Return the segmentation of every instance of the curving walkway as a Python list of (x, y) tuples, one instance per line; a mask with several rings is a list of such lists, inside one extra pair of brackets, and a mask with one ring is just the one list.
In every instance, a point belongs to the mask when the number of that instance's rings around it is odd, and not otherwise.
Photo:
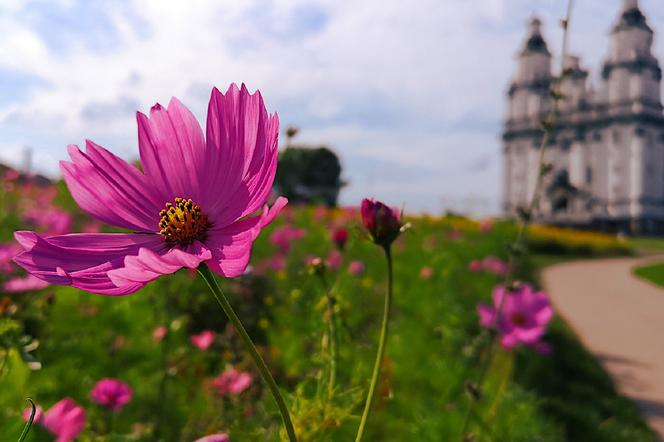
[(663, 256), (640, 258), (627, 258), (572, 262), (552, 266), (543, 271), (543, 282), (553, 301), (558, 313), (565, 318), (587, 348), (597, 357), (613, 378), (619, 391), (623, 394), (633, 399), (646, 416), (653, 429), (658, 432), (660, 440), (664, 440), (664, 289), (632, 276), (633, 267), (650, 262), (664, 260)]

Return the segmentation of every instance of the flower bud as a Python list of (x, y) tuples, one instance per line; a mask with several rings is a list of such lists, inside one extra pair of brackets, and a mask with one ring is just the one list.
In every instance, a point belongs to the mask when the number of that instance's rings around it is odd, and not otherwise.
[(372, 199), (363, 199), (361, 206), (362, 223), (369, 233), (373, 242), (384, 247), (388, 246), (399, 236), (402, 226), (400, 213), (380, 202)]

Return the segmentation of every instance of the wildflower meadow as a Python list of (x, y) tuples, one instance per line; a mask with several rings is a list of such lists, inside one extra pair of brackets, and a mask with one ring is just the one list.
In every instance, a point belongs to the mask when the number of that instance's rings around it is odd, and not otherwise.
[[(269, 97), (243, 83), (212, 87), (206, 109), (193, 109), (176, 98), (136, 114), (137, 157), (127, 162), (115, 149), (87, 139), (82, 145), (62, 146), (59, 177), (52, 179), (2, 166), (0, 176), (0, 441), (194, 441), (199, 442), (470, 441), (657, 441), (635, 403), (618, 393), (612, 379), (561, 316), (541, 279), (541, 270), (548, 264), (586, 258), (629, 256), (637, 252), (635, 243), (615, 235), (540, 225), (535, 219), (549, 166), (544, 153), (554, 132), (567, 70), (561, 65), (561, 75), (551, 86), (552, 106), (542, 123), (542, 141), (534, 167), (535, 192), (516, 217), (471, 217), (452, 213), (436, 216), (410, 211), (407, 203), (365, 195), (353, 205), (336, 204), (336, 192), (344, 185), (337, 175), (333, 191), (312, 184), (317, 167), (338, 172), (339, 162), (325, 149), (298, 154), (289, 144), (298, 129), (282, 125)], [(570, 0), (561, 27), (565, 56), (573, 4)], [(312, 159), (299, 173), (292, 164)], [(280, 164), (288, 164), (288, 176), (279, 175)], [(305, 185), (293, 182), (303, 172)]]

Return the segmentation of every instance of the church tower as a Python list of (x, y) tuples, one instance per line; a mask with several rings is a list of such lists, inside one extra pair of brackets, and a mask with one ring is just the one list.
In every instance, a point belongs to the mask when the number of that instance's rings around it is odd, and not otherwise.
[[(661, 99), (661, 71), (658, 61), (652, 52), (653, 33), (637, 0), (623, 0), (618, 16), (610, 31), (609, 51), (601, 70), (601, 78), (597, 88), (593, 88), (588, 71), (582, 68), (578, 57), (567, 56), (564, 64), (566, 73), (561, 85), (563, 97), (559, 104), (560, 113), (546, 151), (546, 160), (553, 170), (545, 179), (536, 221), (554, 224), (638, 233), (664, 233), (664, 117)], [(541, 22), (535, 18), (531, 22), (524, 47), (519, 54), (516, 74), (509, 87), (507, 118), (503, 135), (505, 171), (505, 192), (504, 207), (506, 214), (513, 215), (530, 200), (536, 178), (539, 149), (543, 133), (540, 122), (549, 113), (552, 102), (549, 91), (556, 78), (551, 74), (551, 56), (541, 32)]]

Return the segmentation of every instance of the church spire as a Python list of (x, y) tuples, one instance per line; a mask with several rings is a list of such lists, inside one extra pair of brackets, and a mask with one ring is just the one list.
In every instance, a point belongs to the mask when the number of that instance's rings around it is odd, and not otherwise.
[(617, 33), (626, 30), (635, 28), (639, 28), (652, 34), (653, 32), (647, 23), (645, 16), (639, 7), (638, 0), (623, 0), (623, 6), (616, 23), (613, 29), (613, 33)]
[(541, 27), (542, 23), (539, 18), (533, 17), (531, 21), (530, 20), (529, 30), (525, 46), (523, 50), (521, 55), (527, 55), (531, 53), (542, 53), (546, 55), (550, 55), (547, 45), (542, 35), (541, 31)]

